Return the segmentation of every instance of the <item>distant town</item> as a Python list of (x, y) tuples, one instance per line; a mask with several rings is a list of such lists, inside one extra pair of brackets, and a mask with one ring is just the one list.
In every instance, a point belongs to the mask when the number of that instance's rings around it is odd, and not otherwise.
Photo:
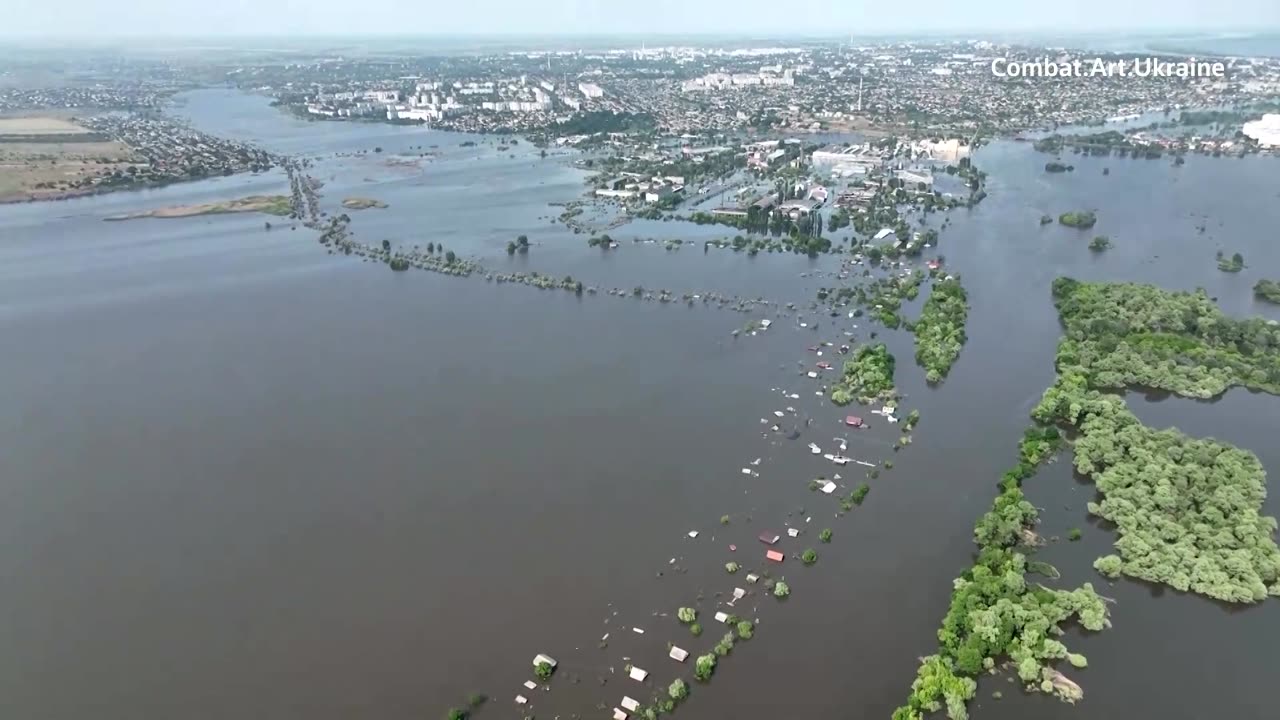
[[(759, 47), (634, 47), (605, 50), (513, 51), (483, 55), (289, 56), (287, 61), (258, 55), (175, 62), (125, 54), (105, 62), (99, 53), (60, 60), (54, 83), (29, 60), (4, 66), (0, 96), (0, 162), (11, 174), (0, 186), (0, 201), (51, 199), (269, 168), (281, 160), (245, 144), (212, 138), (185, 128), (163, 109), (183, 90), (226, 85), (269, 96), (279, 109), (313, 121), (419, 124), (442, 130), (522, 135), (541, 147), (607, 148), (648, 168), (618, 167), (634, 179), (595, 188), (600, 197), (656, 203), (683, 192), (685, 174), (660, 165), (718, 163), (717, 156), (729, 152), (735, 165), (768, 174), (783, 166), (846, 179), (890, 162), (868, 148), (875, 140), (889, 137), (906, 165), (892, 168), (907, 187), (931, 186), (928, 173), (910, 163), (922, 159), (955, 165), (977, 143), (998, 136), (1033, 137), (1045, 151), (1095, 152), (1102, 146), (1152, 156), (1193, 152), (1229, 156), (1280, 150), (1280, 60), (1233, 58), (1223, 77), (1160, 77), (1016, 78), (991, 70), (997, 64), (1038, 62), (1047, 56), (1062, 64), (1098, 55), (1058, 48), (1024, 47), (972, 41), (940, 43), (820, 43)], [(1039, 137), (1067, 125), (1108, 125), (1096, 136), (1069, 135), (1045, 141)], [(848, 200), (872, 190), (846, 183), (829, 198)], [(812, 141), (813, 136), (841, 137), (840, 142)], [(1138, 62), (1119, 53), (1107, 62)]]

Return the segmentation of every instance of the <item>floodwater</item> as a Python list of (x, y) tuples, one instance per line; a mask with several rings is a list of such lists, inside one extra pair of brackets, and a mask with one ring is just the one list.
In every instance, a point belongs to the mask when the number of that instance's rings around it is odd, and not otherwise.
[[(666, 658), (667, 642), (705, 653), (720, 637), (710, 616), (744, 575), (725, 575), (725, 561), (761, 568), (760, 530), (805, 529), (785, 550), (819, 549), (818, 565), (773, 568), (793, 589), (787, 602), (750, 595), (733, 612), (760, 620), (757, 634), (722, 661), (711, 685), (697, 688), (680, 714), (703, 718), (885, 717), (906, 697), (918, 656), (932, 651), (954, 576), (970, 562), (972, 521), (988, 506), (1033, 404), (1051, 380), (1058, 327), (1047, 288), (1054, 277), (1146, 280), (1173, 288), (1205, 287), (1231, 314), (1280, 314), (1252, 300), (1250, 286), (1278, 265), (1280, 161), (1265, 158), (1158, 161), (1077, 157), (1075, 173), (1048, 175), (1028, 143), (984, 147), (976, 162), (989, 173), (989, 196), (976, 210), (953, 213), (939, 249), (971, 290), (970, 341), (945, 384), (927, 389), (906, 335), (887, 333), (905, 402), (923, 415), (912, 446), (893, 454), (894, 426), (847, 434), (796, 363), (815, 361), (805, 346), (839, 338), (853, 320), (777, 313), (768, 333), (731, 338), (753, 314), (557, 292), (387, 268), (325, 253), (312, 232), (253, 214), (104, 223), (107, 214), (288, 189), (280, 172), (46, 205), (0, 206), (0, 329), (7, 342), (0, 383), (0, 630), (0, 710), (28, 720), (437, 717), (475, 692), (494, 698), (479, 717), (521, 717), (511, 698), (526, 693), (537, 717), (603, 717), (625, 694), (644, 701), (693, 669)], [(611, 232), (622, 247), (605, 254), (551, 220), (583, 187), (567, 153), (543, 158), (525, 142), (499, 151), (499, 140), (372, 124), (308, 123), (274, 112), (263, 99), (220, 90), (191, 93), (181, 109), (204, 129), (313, 159), (330, 213), (349, 195), (379, 198), (391, 207), (350, 213), (358, 240), (443, 244), (490, 267), (573, 275), (589, 285), (717, 292), (799, 302), (813, 297), (833, 259), (702, 250), (700, 241), (729, 229), (670, 223), (627, 224)], [(1127, 581), (1110, 584), (1089, 568), (1114, 537), (1085, 516), (1092, 489), (1072, 476), (1067, 454), (1027, 484), (1050, 536), (1080, 525), (1085, 539), (1045, 549), (1068, 583), (1091, 581), (1115, 602), (1112, 631), (1068, 642), (1090, 659), (1079, 709), (984, 678), (972, 714), (984, 718), (1270, 718), (1269, 669), (1280, 663), (1278, 601), (1241, 610)], [(1215, 404), (1129, 395), (1144, 420), (1239, 443), (1280, 468), (1278, 399), (1233, 390)], [(863, 507), (836, 519), (837, 500), (807, 490), (809, 478), (842, 470), (842, 494), (863, 480), (856, 468), (835, 468), (804, 448), (848, 434), (850, 456), (897, 464), (877, 478)], [(1041, 214), (1095, 208), (1100, 222), (1090, 233), (1037, 224)], [(561, 661), (550, 692), (521, 688), (538, 651)], [(764, 436), (760, 419), (790, 405), (802, 437)], [(700, 607), (707, 632), (695, 640), (672, 617), (681, 604)], [(1216, 271), (1214, 251), (1242, 252), (1250, 268), (1235, 276)], [(694, 240), (678, 252), (629, 241), (635, 236)], [(530, 254), (507, 257), (503, 246), (518, 233), (530, 236)], [(1101, 256), (1084, 247), (1093, 234), (1109, 234), (1117, 246)], [(644, 687), (621, 672), (629, 661), (652, 673)], [(427, 152), (418, 167), (386, 163)], [(815, 541), (820, 527), (834, 529), (832, 545)]]

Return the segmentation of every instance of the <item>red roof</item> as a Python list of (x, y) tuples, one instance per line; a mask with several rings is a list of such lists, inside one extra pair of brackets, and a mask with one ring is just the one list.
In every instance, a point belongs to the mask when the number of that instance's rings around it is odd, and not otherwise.
[(860, 417), (851, 415), (846, 417), (845, 421), (846, 425), (851, 426), (857, 427), (862, 425), (862, 420)]
[(781, 552), (773, 550), (768, 550), (766, 553), (766, 559), (777, 562), (783, 562), (785, 556)]
[(820, 361), (815, 365), (820, 369), (830, 369), (831, 365), (828, 361)]

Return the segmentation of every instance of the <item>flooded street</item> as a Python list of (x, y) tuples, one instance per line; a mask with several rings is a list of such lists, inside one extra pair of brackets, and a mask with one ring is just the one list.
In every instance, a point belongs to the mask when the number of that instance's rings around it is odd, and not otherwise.
[[(522, 717), (511, 698), (524, 691), (538, 718), (601, 717), (625, 694), (646, 700), (677, 675), (666, 643), (705, 653), (723, 632), (710, 615), (746, 574), (726, 575), (725, 561), (762, 568), (761, 530), (804, 529), (785, 549), (818, 548), (822, 560), (808, 569), (792, 558), (777, 569), (793, 590), (786, 602), (753, 593), (737, 609), (760, 623), (680, 712), (696, 718), (886, 717), (906, 698), (919, 656), (933, 652), (953, 579), (970, 561), (973, 522), (989, 505), (1034, 404), (1051, 381), (1059, 328), (1048, 291), (1054, 277), (1146, 281), (1181, 290), (1202, 286), (1232, 315), (1280, 313), (1252, 299), (1251, 285), (1280, 267), (1280, 161), (1191, 157), (1178, 169), (1164, 161), (1074, 157), (1075, 172), (1049, 175), (1029, 143), (997, 142), (977, 153), (990, 196), (974, 209), (953, 211), (938, 248), (969, 290), (969, 341), (946, 382), (927, 388), (907, 333), (886, 331), (905, 408), (922, 414), (911, 447), (891, 452), (899, 430), (870, 415), (871, 429), (851, 433), (797, 363), (813, 364), (808, 347), (865, 321), (819, 315), (763, 314), (559, 292), (409, 271), (326, 253), (312, 230), (255, 214), (103, 223), (109, 214), (289, 190), (282, 171), (43, 205), (0, 206), (0, 332), (6, 340), (0, 386), (0, 630), (0, 710), (26, 720), (437, 718), (475, 692), (493, 697), (479, 717)], [(552, 219), (585, 188), (566, 150), (543, 159), (531, 144), (375, 124), (304, 122), (277, 112), (263, 98), (216, 90), (191, 93), (177, 110), (203, 130), (312, 160), (325, 211), (339, 214), (344, 197), (374, 197), (390, 207), (349, 213), (358, 242), (445, 246), (498, 272), (535, 270), (605, 288), (661, 288), (808, 303), (838, 259), (702, 250), (702, 240), (734, 234), (731, 228), (643, 220), (609, 231), (621, 248), (605, 254)], [(1115, 600), (1112, 630), (1069, 643), (1089, 658), (1081, 708), (1021, 693), (1002, 678), (983, 679), (970, 713), (979, 718), (1270, 717), (1269, 669), (1280, 663), (1280, 605), (1235, 609), (1126, 581), (1111, 584), (1090, 568), (1115, 537), (1085, 515), (1093, 487), (1073, 478), (1067, 452), (1025, 486), (1049, 536), (1083, 527), (1083, 541), (1050, 545), (1041, 556), (1063, 571), (1062, 588), (1087, 581)], [(1280, 399), (1233, 390), (1215, 404), (1128, 395), (1143, 421), (1236, 442), (1280, 470)], [(860, 467), (837, 468), (805, 448), (848, 435), (849, 456), (896, 463), (873, 481), (865, 504), (837, 519), (838, 499), (808, 490), (811, 478), (841, 472), (841, 495), (864, 480)], [(542, 651), (560, 661), (551, 692), (523, 690), (532, 657)], [(1093, 232), (1037, 223), (1040, 215), (1089, 208), (1100, 218)], [(698, 605), (707, 633), (695, 639), (674, 618), (676, 607)], [(1214, 251), (1242, 252), (1250, 267), (1236, 276), (1216, 270)], [(763, 432), (785, 406), (800, 438)], [(763, 316), (775, 321), (768, 332), (734, 338), (730, 333)], [(1116, 247), (1100, 255), (1085, 248), (1092, 234), (1109, 234)], [(504, 246), (519, 233), (530, 237), (530, 253), (508, 257)], [(645, 688), (622, 673), (629, 661), (653, 673)], [(678, 252), (631, 238), (686, 239)]]

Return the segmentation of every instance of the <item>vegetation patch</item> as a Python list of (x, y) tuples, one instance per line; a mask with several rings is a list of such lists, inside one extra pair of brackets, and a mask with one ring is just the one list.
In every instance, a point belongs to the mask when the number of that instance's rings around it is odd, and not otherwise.
[[(1171, 292), (1149, 285), (1129, 283), (1084, 283), (1061, 277), (1053, 283), (1054, 301), (1066, 331), (1056, 353), (1061, 386), (1118, 389), (1130, 386), (1156, 388), (1194, 398), (1209, 399), (1236, 385), (1280, 395), (1280, 327), (1262, 318), (1239, 320), (1223, 314), (1202, 289), (1195, 292)], [(1076, 412), (1067, 418), (1074, 423)]]
[(958, 277), (934, 283), (932, 292), (925, 304), (920, 318), (912, 327), (915, 338), (917, 364), (925, 369), (928, 382), (937, 383), (947, 375), (967, 339), (965, 332), (968, 309), (967, 295)]
[(1079, 381), (1068, 378), (1051, 388), (1036, 411), (1037, 417), (1069, 424), (1081, 433), (1075, 444), (1075, 469), (1093, 479), (1103, 500), (1088, 505), (1090, 512), (1115, 524), (1120, 536), (1116, 544), (1121, 564), (1109, 559), (1100, 571), (1113, 576), (1117, 572), (1230, 602), (1256, 602), (1280, 593), (1280, 550), (1273, 539), (1277, 520), (1260, 514), (1265, 493), (1263, 468), (1254, 454), (1211, 439), (1195, 440), (1174, 429), (1157, 431), (1142, 425), (1117, 396), (1086, 389)]
[(878, 343), (872, 345), (859, 347), (851, 359), (845, 362), (841, 379), (834, 384), (831, 393), (831, 401), (837, 405), (846, 405), (856, 399), (864, 403), (880, 397), (892, 397), (894, 393), (894, 370), (895, 360), (885, 344)]
[(1034, 411), (1035, 418), (1068, 426), (1080, 434), (1075, 447), (1075, 469), (1093, 479), (1103, 500), (1089, 505), (1090, 512), (1116, 524), (1118, 554), (1100, 559), (1094, 567), (1111, 578), (1121, 573), (1230, 602), (1256, 602), (1280, 593), (1280, 554), (1273, 537), (1277, 524), (1274, 518), (1260, 516), (1265, 493), (1263, 468), (1254, 454), (1212, 439), (1198, 440), (1172, 429), (1160, 431), (1143, 426), (1119, 397), (1099, 390), (1137, 384), (1193, 397), (1213, 397), (1234, 384), (1273, 393), (1280, 391), (1280, 327), (1261, 319), (1237, 320), (1224, 315), (1204, 293), (1167, 292), (1144, 284), (1087, 284), (1061, 277), (1053, 284), (1054, 300), (1068, 334), (1058, 347), (1058, 378)]
[(1280, 282), (1267, 279), (1261, 279), (1255, 285), (1253, 289), (1254, 295), (1257, 299), (1276, 304), (1280, 304)]
[(1093, 227), (1096, 223), (1096, 215), (1090, 211), (1070, 211), (1060, 215), (1058, 219), (1059, 223), (1064, 226), (1080, 229), (1087, 229)]
[(1234, 253), (1231, 257), (1227, 258), (1221, 250), (1217, 254), (1217, 266), (1220, 271), (1233, 273), (1240, 272), (1245, 266), (1244, 257), (1239, 253)]
[(1088, 583), (1075, 590), (1058, 590), (1027, 583), (1028, 566), (1024, 546), (1038, 517), (1035, 507), (1022, 496), (1021, 483), (1060, 446), (1057, 430), (1032, 428), (1022, 438), (1019, 464), (1006, 473), (1001, 483), (1002, 491), (989, 511), (975, 525), (975, 540), (980, 549), (975, 564), (954, 581), (950, 607), (938, 634), (940, 645), (937, 653), (923, 658), (906, 704), (894, 711), (893, 720), (922, 720), (927, 714), (944, 710), (951, 720), (967, 719), (967, 704), (976, 693), (976, 677), (1007, 658), (1028, 689), (1053, 693), (1068, 700), (1078, 699), (1079, 688), (1052, 666), (1063, 659), (1075, 666), (1085, 664), (1084, 656), (1072, 655), (1061, 641), (1063, 624), (1074, 619), (1085, 629), (1096, 631), (1108, 626), (1106, 603)]

